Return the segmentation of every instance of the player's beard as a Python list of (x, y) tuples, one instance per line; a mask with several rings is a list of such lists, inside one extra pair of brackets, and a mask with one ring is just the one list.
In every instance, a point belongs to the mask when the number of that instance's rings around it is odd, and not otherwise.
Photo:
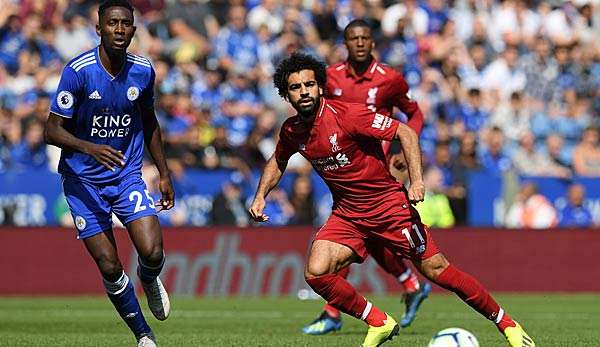
[(320, 97), (316, 98), (310, 98), (312, 101), (312, 105), (308, 107), (304, 108), (305, 107), (300, 106), (300, 101), (294, 105), (294, 107), (298, 113), (299, 117), (305, 121), (309, 121), (313, 119), (315, 117), (316, 111), (319, 107), (320, 103)]

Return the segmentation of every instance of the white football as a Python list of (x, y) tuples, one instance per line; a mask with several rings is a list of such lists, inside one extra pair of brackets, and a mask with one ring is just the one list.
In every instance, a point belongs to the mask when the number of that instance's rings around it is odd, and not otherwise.
[(438, 332), (430, 341), (428, 347), (479, 347), (479, 343), (473, 334), (466, 330), (459, 328), (448, 328)]

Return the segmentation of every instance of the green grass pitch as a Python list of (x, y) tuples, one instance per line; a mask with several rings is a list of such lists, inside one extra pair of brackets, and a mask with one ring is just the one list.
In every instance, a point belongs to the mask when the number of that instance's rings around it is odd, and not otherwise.
[[(364, 324), (348, 316), (344, 316), (344, 326), (340, 332), (318, 337), (301, 335), (300, 328), (320, 312), (322, 302), (318, 300), (301, 301), (294, 298), (180, 298), (173, 298), (171, 317), (165, 322), (155, 321), (142, 298), (145, 315), (157, 336), (159, 346), (359, 346), (367, 329)], [(135, 346), (135, 340), (105, 297), (79, 297), (75, 298), (0, 298), (0, 346)], [(600, 295), (511, 294), (496, 296), (505, 309), (524, 326), (540, 347), (600, 346)], [(416, 320), (411, 327), (401, 330), (400, 336), (383, 346), (427, 346), (428, 341), (435, 332), (448, 327), (461, 327), (471, 331), (479, 340), (482, 347), (507, 346), (493, 325), (466, 306), (454, 296), (434, 294), (423, 305)], [(399, 319), (403, 307), (398, 297), (371, 297), (373, 302)]]

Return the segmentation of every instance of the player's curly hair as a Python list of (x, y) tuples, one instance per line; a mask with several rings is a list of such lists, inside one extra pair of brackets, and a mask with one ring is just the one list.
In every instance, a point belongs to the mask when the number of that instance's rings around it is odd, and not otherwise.
[(133, 14), (134, 10), (133, 6), (131, 4), (128, 0), (106, 0), (101, 3), (101, 4), (98, 9), (98, 18), (101, 19), (107, 9), (111, 7), (122, 7), (128, 9)]
[(327, 79), (326, 74), (326, 64), (316, 58), (306, 54), (295, 52), (289, 57), (285, 59), (278, 65), (274, 75), (274, 84), (277, 89), (280, 96), (285, 98), (287, 96), (288, 82), (288, 78), (290, 74), (304, 70), (311, 70), (314, 72), (317, 83), (320, 87), (324, 87)]

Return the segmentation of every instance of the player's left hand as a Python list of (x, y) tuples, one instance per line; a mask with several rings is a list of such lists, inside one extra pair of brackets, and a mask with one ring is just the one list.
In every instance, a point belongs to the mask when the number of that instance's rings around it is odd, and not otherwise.
[(417, 181), (419, 182), (411, 182), (410, 186), (408, 190), (408, 194), (409, 202), (414, 205), (415, 205), (419, 202), (423, 202), (425, 195), (425, 186), (423, 182), (421, 181)]
[(164, 210), (168, 210), (174, 207), (175, 201), (174, 192), (172, 184), (170, 177), (169, 176), (160, 178), (159, 185), (159, 189), (162, 195), (161, 200), (159, 200), (159, 211)]
[(256, 222), (268, 222), (269, 218), (266, 214), (263, 213), (265, 206), (265, 199), (257, 196), (253, 201), (251, 206), (248, 211), (252, 219)]

